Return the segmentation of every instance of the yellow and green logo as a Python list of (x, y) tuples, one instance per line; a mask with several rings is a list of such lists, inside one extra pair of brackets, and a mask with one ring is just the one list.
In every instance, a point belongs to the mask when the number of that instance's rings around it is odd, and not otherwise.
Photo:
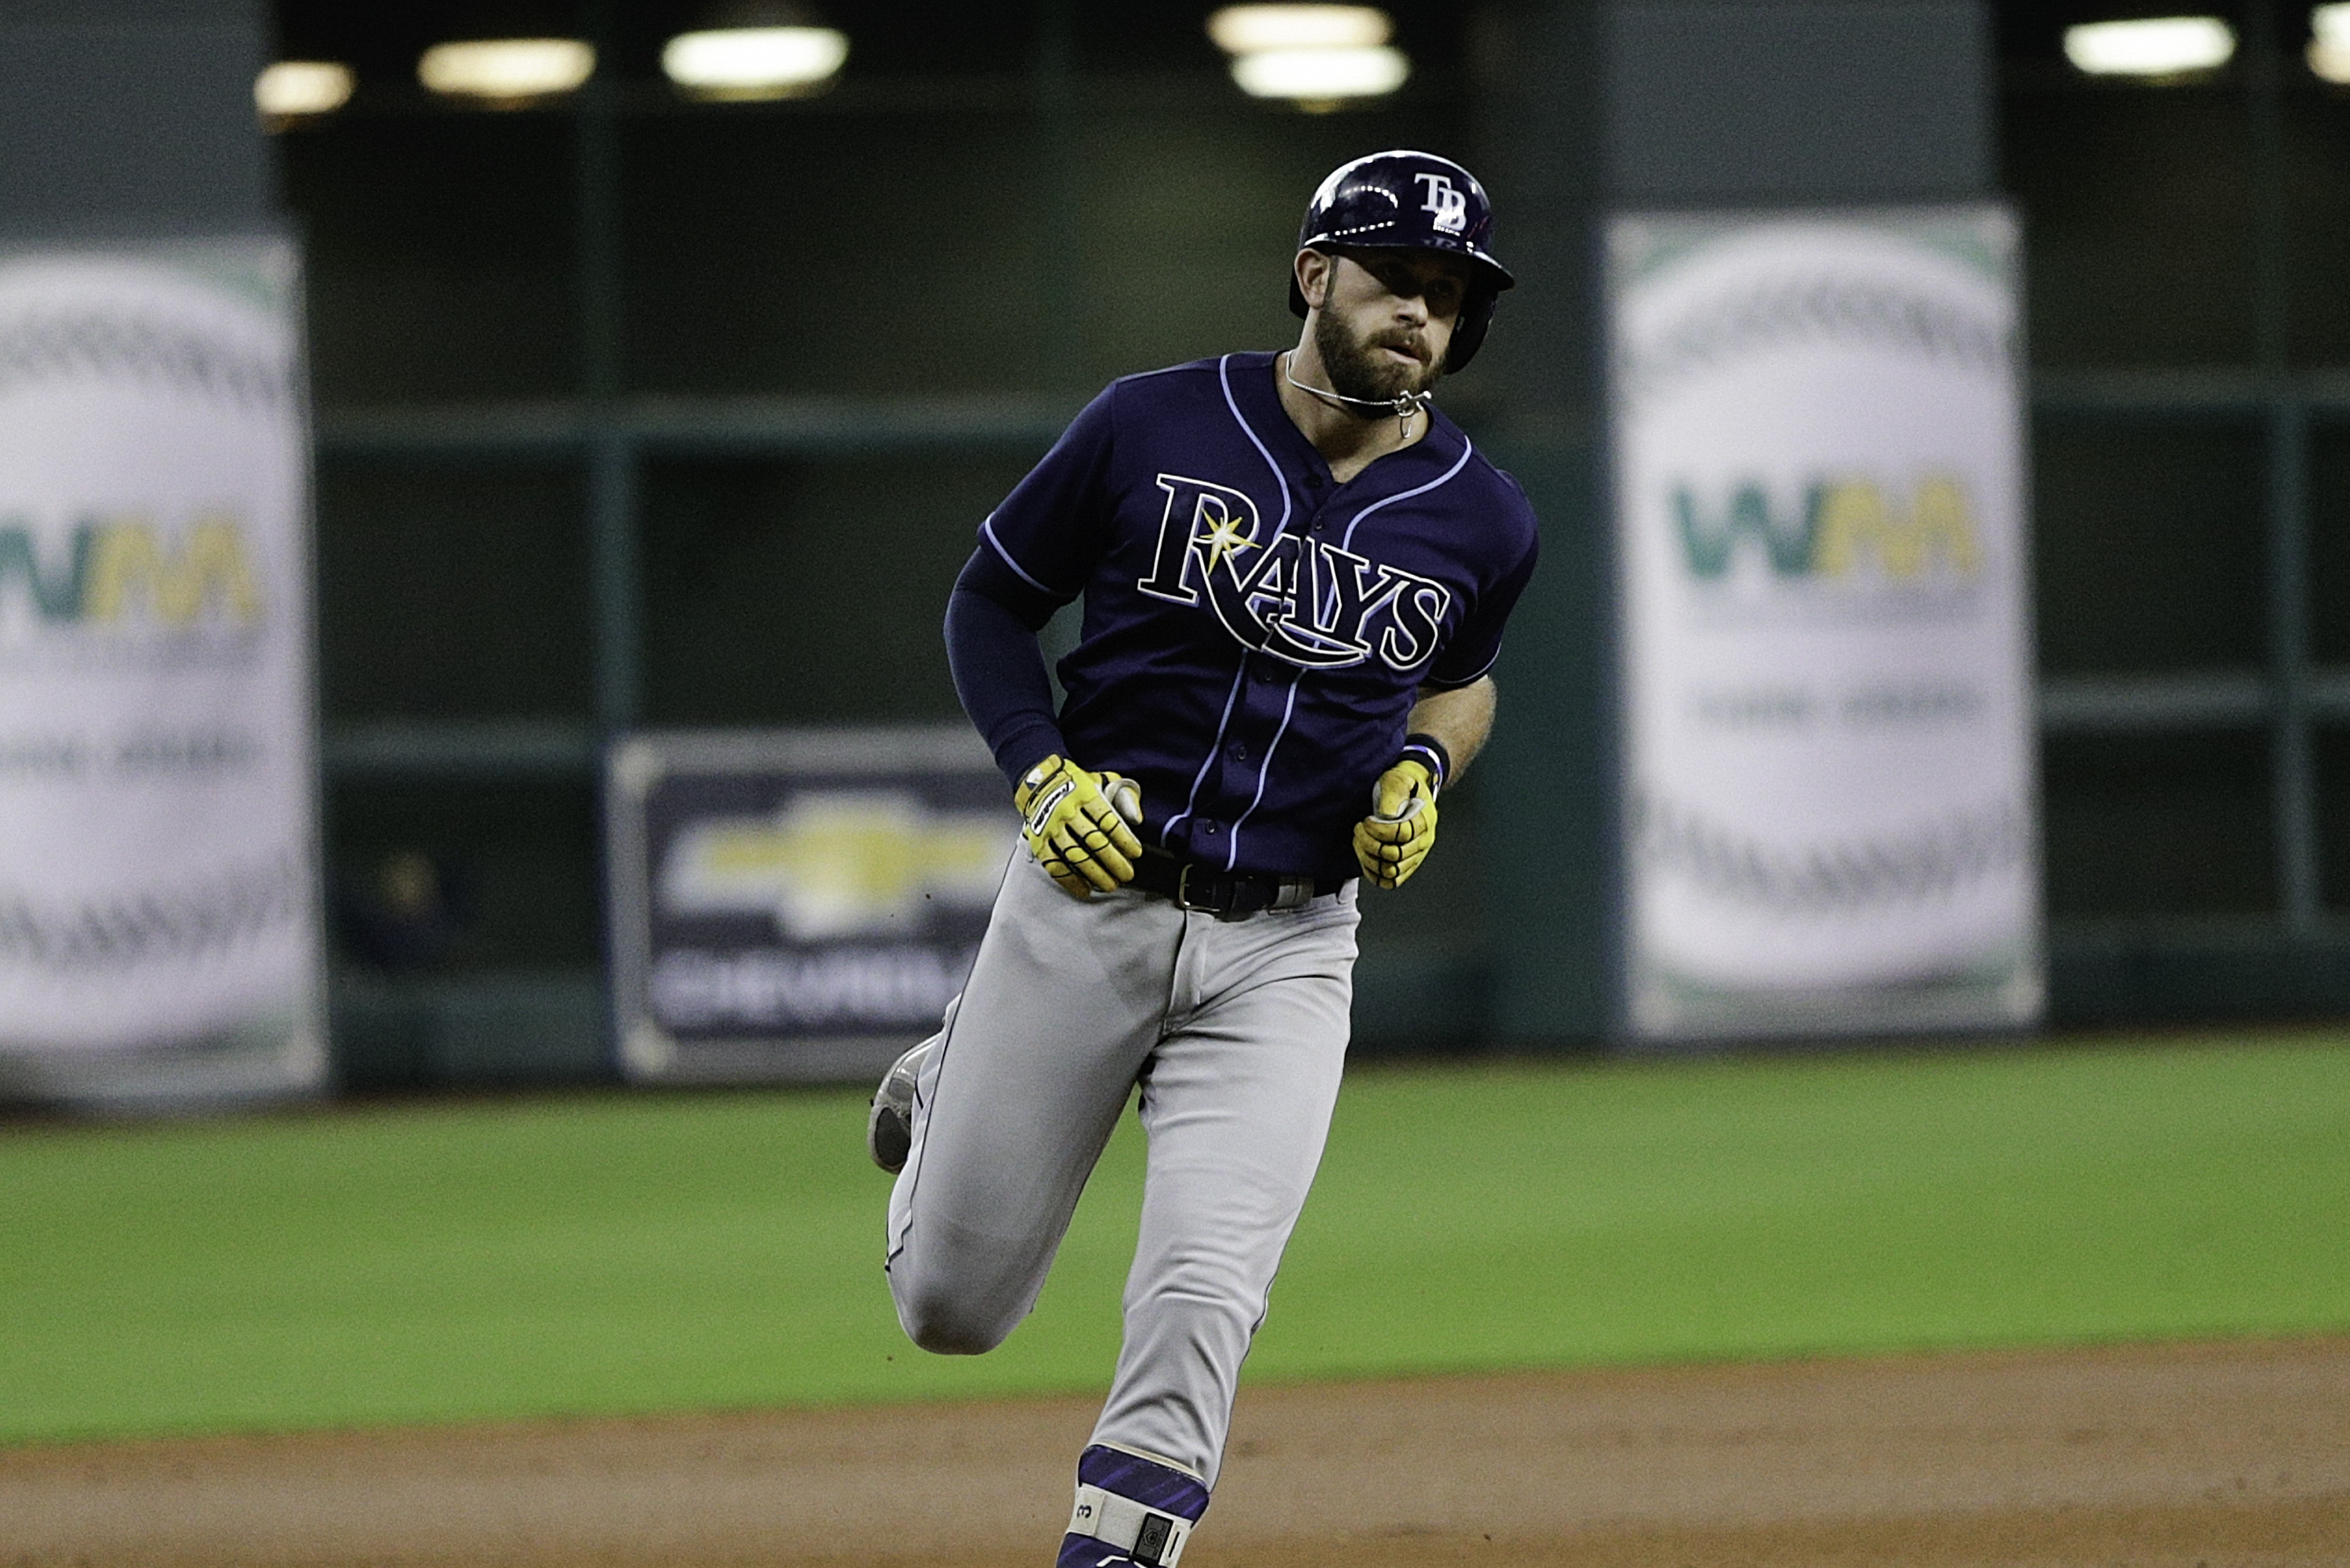
[(909, 934), (929, 900), (983, 909), (993, 900), (1013, 838), (1014, 820), (1007, 813), (941, 810), (903, 790), (809, 790), (795, 793), (775, 815), (757, 817), (712, 817), (691, 824), (671, 844), (660, 878), (665, 912), (688, 915), (772, 913), (783, 933), (800, 940), (829, 940), (867, 933)]
[(62, 559), (45, 558), (37, 535), (21, 516), (0, 521), (0, 598), (20, 592), (42, 623), (54, 626), (139, 628), (177, 632), (203, 628), (250, 628), (264, 618), (265, 602), (239, 519), (224, 512), (201, 514), (174, 536), (143, 515), (125, 514), (85, 519), (75, 526)]
[(1979, 526), (1963, 485), (1949, 475), (1929, 475), (1903, 499), (1868, 478), (1845, 478), (1812, 483), (1801, 508), (1786, 514), (1774, 509), (1765, 486), (1753, 483), (1734, 487), (1725, 508), (1709, 514), (1690, 485), (1677, 486), (1671, 501), (1678, 535), (1690, 575), (1701, 583), (1731, 577), (1742, 546), (1760, 554), (1775, 577), (1838, 581), (1876, 581), (1900, 586), (1973, 582), (1984, 567)]

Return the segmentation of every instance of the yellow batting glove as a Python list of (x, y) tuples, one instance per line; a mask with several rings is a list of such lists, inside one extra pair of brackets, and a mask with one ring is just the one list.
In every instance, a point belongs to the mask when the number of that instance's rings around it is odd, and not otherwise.
[(1352, 846), (1366, 877), (1378, 887), (1390, 889), (1401, 886), (1415, 871), (1435, 841), (1438, 821), (1436, 776), (1430, 768), (1417, 759), (1406, 759), (1387, 769), (1373, 786), (1373, 815), (1356, 825)]
[(1130, 880), (1142, 847), (1130, 825), (1140, 820), (1139, 785), (1114, 773), (1093, 774), (1055, 754), (1028, 771), (1015, 790), (1014, 803), (1022, 816), (1024, 838), (1032, 855), (1064, 891), (1081, 900), (1097, 891), (1109, 891)]

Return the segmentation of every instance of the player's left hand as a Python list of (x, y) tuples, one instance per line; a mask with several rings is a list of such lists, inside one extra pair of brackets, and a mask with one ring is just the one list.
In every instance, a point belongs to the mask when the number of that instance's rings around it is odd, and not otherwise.
[(1373, 786), (1373, 815), (1356, 825), (1352, 844), (1366, 877), (1378, 887), (1389, 889), (1401, 886), (1415, 871), (1435, 841), (1438, 821), (1436, 780), (1430, 769), (1416, 759), (1406, 759), (1387, 769)]
[(1142, 846), (1129, 824), (1140, 820), (1139, 785), (1114, 773), (1094, 774), (1056, 754), (1037, 764), (1024, 776), (1014, 796), (1028, 849), (1056, 884), (1074, 898), (1085, 899), (1097, 891), (1110, 891), (1132, 879)]

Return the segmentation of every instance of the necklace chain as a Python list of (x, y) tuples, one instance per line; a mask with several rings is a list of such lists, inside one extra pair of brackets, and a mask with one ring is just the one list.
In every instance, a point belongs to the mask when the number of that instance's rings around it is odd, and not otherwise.
[(1433, 396), (1432, 392), (1406, 390), (1391, 400), (1371, 400), (1353, 398), (1337, 392), (1311, 386), (1297, 379), (1292, 369), (1294, 356), (1285, 353), (1283, 357), (1283, 374), (1289, 384), (1328, 405), (1350, 411), (1357, 410), (1378, 410), (1398, 419), (1402, 428), (1400, 433), (1409, 435), (1412, 416), (1424, 412)]

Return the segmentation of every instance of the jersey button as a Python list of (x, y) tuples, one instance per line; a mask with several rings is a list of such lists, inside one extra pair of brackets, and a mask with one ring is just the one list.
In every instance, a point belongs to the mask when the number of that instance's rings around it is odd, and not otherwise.
[(1234, 742), (1229, 748), (1229, 754), (1232, 761), (1243, 763), (1248, 760), (1247, 749), (1243, 743)]

